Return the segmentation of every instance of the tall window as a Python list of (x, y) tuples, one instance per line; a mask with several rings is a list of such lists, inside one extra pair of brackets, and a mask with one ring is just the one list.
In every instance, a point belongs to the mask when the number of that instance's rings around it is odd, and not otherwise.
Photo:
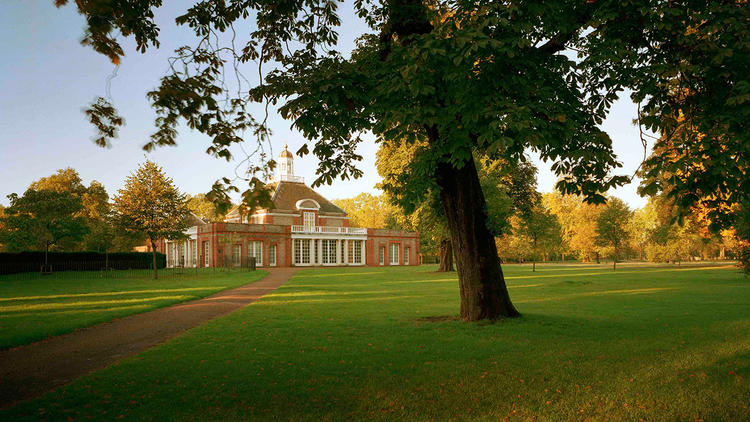
[(248, 241), (248, 247), (247, 254), (248, 258), (253, 257), (255, 258), (256, 266), (263, 266), (263, 256), (262, 251), (263, 253), (262, 241)]
[(269, 246), (269, 265), (273, 267), (274, 266), (276, 266), (276, 252), (277, 246), (274, 244)]
[(186, 259), (187, 245), (185, 242), (180, 242), (178, 245), (178, 266), (180, 267), (184, 267), (186, 263)]
[(232, 246), (232, 262), (233, 266), (238, 266), (240, 265), (241, 255), (241, 246), (240, 244), (236, 244)]
[(384, 246), (380, 246), (382, 247), (379, 247), (379, 265), (384, 265), (385, 263), (385, 252), (386, 248)]
[(191, 266), (196, 267), (197, 265), (197, 240), (190, 240), (190, 254)]
[(307, 211), (303, 213), (304, 222), (303, 220), (304, 227), (306, 231), (311, 231), (315, 226), (315, 214), (316, 213)]
[(294, 257), (294, 263), (296, 264), (300, 264), (301, 262), (301, 239), (294, 239), (294, 249), (293, 253)]
[(410, 265), (410, 256), (411, 248), (409, 247), (405, 247), (404, 254), (404, 265)]
[(210, 249), (210, 245), (208, 241), (204, 241), (203, 244), (204, 263), (204, 267), (209, 267)]
[(399, 265), (399, 244), (393, 242), (390, 246), (390, 264), (393, 265)]
[(174, 244), (170, 242), (171, 243), (167, 243), (167, 267), (173, 267), (174, 265)]
[(347, 252), (348, 263), (355, 263), (354, 258), (354, 244), (359, 242), (358, 241), (348, 240), (350, 241), (346, 242), (348, 251)]
[(353, 240), (353, 263), (357, 264), (361, 264), (362, 262), (362, 247), (363, 241), (359, 240), (355, 240), (354, 242)]
[(303, 239), (302, 242), (302, 263), (309, 264), (310, 262), (310, 247), (311, 239)]
[(324, 239), (321, 242), (321, 246), (322, 264), (332, 264), (336, 263), (336, 240)]
[(310, 264), (310, 243), (311, 239), (294, 239), (294, 260), (295, 264)]

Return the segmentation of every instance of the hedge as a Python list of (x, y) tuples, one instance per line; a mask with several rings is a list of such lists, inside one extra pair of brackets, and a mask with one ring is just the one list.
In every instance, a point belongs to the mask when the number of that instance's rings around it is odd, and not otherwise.
[[(109, 253), (107, 259), (104, 253), (92, 252), (49, 252), (48, 262), (53, 272), (62, 271), (98, 271), (105, 268), (105, 261), (110, 269), (124, 270), (131, 269), (149, 269), (152, 265), (152, 252), (117, 252)], [(45, 261), (45, 253), (41, 250), (31, 252), (7, 253), (0, 253), (0, 274), (7, 274), (27, 272), (39, 272)], [(164, 268), (166, 264), (166, 255), (162, 253), (156, 253), (157, 268)]]

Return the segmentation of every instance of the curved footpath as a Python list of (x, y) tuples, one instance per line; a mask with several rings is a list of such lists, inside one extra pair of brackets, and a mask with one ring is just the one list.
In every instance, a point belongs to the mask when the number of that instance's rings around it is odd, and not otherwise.
[(121, 359), (131, 356), (181, 334), (189, 329), (250, 304), (284, 284), (296, 272), (297, 268), (277, 268), (268, 270), (269, 274), (261, 280), (239, 287), (226, 290), (204, 298), (118, 319), (78, 330), (73, 332), (0, 352), (0, 408), (7, 408), (20, 401), (35, 397), (68, 383), (81, 376), (112, 364)]

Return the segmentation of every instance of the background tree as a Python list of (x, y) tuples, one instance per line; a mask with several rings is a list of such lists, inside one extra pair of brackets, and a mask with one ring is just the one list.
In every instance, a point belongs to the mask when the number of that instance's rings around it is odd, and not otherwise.
[(401, 229), (396, 214), (400, 211), (390, 203), (384, 195), (377, 196), (367, 193), (362, 193), (352, 198), (346, 199), (338, 199), (331, 201), (345, 211), (349, 217), (349, 223), (354, 227), (364, 227), (386, 229)]
[(113, 207), (120, 225), (126, 230), (132, 233), (143, 233), (149, 241), (152, 248), (154, 279), (159, 278), (156, 263), (156, 240), (161, 239), (175, 239), (180, 238), (188, 227), (187, 217), (189, 212), (186, 202), (186, 198), (174, 185), (172, 179), (168, 178), (157, 164), (147, 160), (133, 173), (126, 179), (124, 188), (119, 190), (114, 199)]
[(90, 250), (91, 244), (98, 242), (88, 238), (99, 232), (93, 226), (101, 227), (104, 223), (103, 218), (110, 212), (109, 196), (104, 186), (96, 180), (92, 181), (88, 187), (85, 186), (77, 171), (69, 167), (58, 170), (53, 174), (30, 183), (29, 189), (38, 190), (51, 190), (57, 192), (68, 192), (81, 200), (82, 207), (78, 214), (85, 219), (91, 230), (81, 241), (65, 238), (60, 246), (67, 250)]
[(601, 247), (597, 245), (596, 240), (598, 236), (597, 227), (597, 219), (604, 206), (586, 203), (582, 197), (570, 195), (561, 195), (556, 193), (545, 195), (545, 202), (551, 213), (557, 216), (561, 226), (564, 244), (568, 250), (580, 260), (586, 262), (594, 260), (598, 263), (599, 257), (602, 253)]
[[(712, 153), (720, 164), (730, 158), (747, 163), (748, 132), (744, 122), (749, 110), (747, 71), (750, 49), (749, 11), (744, 2), (703, 2), (662, 0), (604, 1), (490, 2), (356, 1), (353, 7), (369, 28), (346, 58), (337, 48), (339, 19), (336, 2), (314, 0), (279, 6), (273, 2), (195, 2), (176, 22), (194, 31), (197, 45), (178, 48), (169, 73), (148, 96), (156, 110), (156, 130), (146, 148), (176, 144), (177, 126), (183, 118), (189, 127), (211, 137), (210, 154), (230, 159), (229, 148), (250, 128), (263, 146), (268, 140), (267, 119), (254, 119), (247, 109), (255, 102), (272, 102), (315, 145), (302, 147), (298, 154), (314, 153), (320, 160), (316, 184), (362, 175), (353, 162), (361, 158), (354, 152), (362, 132), (371, 131), (380, 139), (396, 143), (422, 141), (428, 144), (410, 173), (423, 179), (427, 189), (408, 191), (417, 199), (429, 193), (439, 195), (458, 263), (462, 318), (469, 320), (517, 316), (509, 297), (497, 256), (496, 244), (488, 228), (485, 202), (473, 156), (500, 155), (510, 163), (518, 162), (527, 149), (555, 162), (552, 168), (560, 177), (557, 187), (564, 193), (583, 195), (588, 201), (602, 202), (604, 192), (629, 180), (625, 177), (611, 177), (610, 172), (618, 166), (608, 136), (599, 127), (620, 92), (628, 88), (634, 101), (642, 104), (639, 120), (654, 132), (671, 135), (680, 115), (730, 154)], [(159, 29), (153, 17), (160, 0), (126, 3), (95, 0), (75, 3), (87, 24), (82, 42), (118, 64), (124, 52), (117, 36), (133, 37), (140, 52), (159, 45)], [(100, 133), (97, 143), (105, 145), (123, 122), (110, 103), (100, 98), (86, 113)], [(246, 86), (228, 87), (223, 76), (255, 60), (260, 77)], [(233, 31), (240, 22), (251, 27), (244, 38), (228, 37), (225, 46), (216, 32)], [(699, 138), (686, 138), (685, 151), (711, 150)], [(272, 160), (266, 165), (249, 165), (249, 175), (273, 168)], [(574, 60), (564, 53), (566, 49), (579, 56)], [(54, 0), (58, 7), (68, 0)]]
[(503, 235), (496, 238), (496, 242), (499, 256), (503, 262), (515, 262), (522, 263), (531, 258), (534, 253), (531, 240), (525, 234), (521, 228), (521, 218), (514, 214), (510, 219), (511, 230)]
[(214, 202), (210, 201), (206, 196), (206, 194), (198, 194), (193, 196), (187, 194), (187, 206), (190, 211), (206, 222), (215, 222), (222, 221), (226, 213), (219, 213)]
[(603, 246), (611, 246), (613, 249), (613, 270), (616, 270), (616, 264), (618, 259), (618, 255), (622, 248), (626, 243), (629, 235), (627, 227), (632, 215), (631, 211), (627, 205), (619, 198), (611, 197), (597, 219), (597, 243)]
[[(413, 197), (408, 194), (411, 190), (427, 188), (421, 179), (410, 174), (411, 166), (426, 145), (425, 143), (392, 145), (383, 144), (377, 154), (376, 166), (384, 181), (378, 186), (387, 192), (387, 198), (405, 212), (406, 218), (399, 220), (404, 228), (420, 232), (421, 251), (437, 251), (440, 261), (439, 272), (453, 271), (453, 249), (447, 224), (438, 195), (429, 192), (424, 195), (424, 201), (412, 202)], [(537, 169), (527, 161), (512, 166), (500, 159), (491, 159), (487, 157), (481, 157), (476, 160), (481, 188), (486, 195), (485, 210), (487, 216), (486, 227), (495, 236), (500, 236), (511, 230), (509, 219), (514, 213), (527, 212), (540, 197), (536, 189), (536, 179)]]
[(654, 227), (655, 223), (655, 216), (648, 204), (646, 207), (638, 209), (633, 212), (627, 225), (626, 230), (628, 233), (628, 239), (631, 246), (638, 254), (638, 260), (645, 260), (645, 249), (649, 242), (650, 238), (650, 234)]
[(540, 249), (543, 247), (560, 243), (561, 235), (561, 227), (556, 217), (552, 214), (539, 202), (531, 210), (520, 215), (520, 231), (528, 238), (531, 245), (532, 255), (532, 271), (535, 271), (535, 265), (538, 258)]
[(59, 192), (51, 190), (40, 190), (28, 189), (22, 197), (15, 194), (8, 195), (10, 206), (5, 209), (5, 215), (0, 222), (3, 229), (0, 233), (0, 238), (8, 251), (45, 250), (45, 267), (48, 267), (48, 253), (51, 247), (58, 245), (61, 240), (69, 238), (75, 241), (82, 239), (89, 229), (84, 218), (79, 216), (82, 206), (80, 199), (69, 192)]
[(0, 206), (0, 252), (4, 251), (5, 247), (2, 240), (2, 233), (4, 232), (3, 219), (5, 216), (5, 208), (1, 203)]
[(739, 254), (740, 262), (747, 274), (750, 274), (750, 200), (747, 200), (738, 206), (739, 209), (736, 214), (738, 217), (735, 222), (737, 234), (738, 238), (742, 239)]

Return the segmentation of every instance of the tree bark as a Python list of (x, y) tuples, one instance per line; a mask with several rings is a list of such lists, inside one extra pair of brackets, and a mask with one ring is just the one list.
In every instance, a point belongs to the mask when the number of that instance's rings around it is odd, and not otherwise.
[(617, 253), (617, 248), (615, 247), (613, 259), (613, 271), (616, 271), (616, 265), (618, 256)]
[(450, 230), (458, 274), (460, 291), (460, 316), (465, 321), (494, 320), (499, 318), (520, 316), (510, 300), (499, 260), (494, 238), (486, 226), (486, 212), (485, 199), (480, 185), (476, 168), (473, 159), (469, 159), (460, 169), (447, 163), (439, 163), (436, 172), (436, 181), (441, 190), (440, 195)]
[(148, 239), (150, 240), (152, 248), (152, 261), (154, 276), (154, 280), (158, 279), (158, 272), (156, 264), (156, 247), (155, 242), (153, 238)]
[(440, 243), (439, 256), (440, 254), (440, 264), (438, 272), (449, 272), (454, 271), (453, 262), (453, 251), (452, 244), (450, 239), (442, 239)]

